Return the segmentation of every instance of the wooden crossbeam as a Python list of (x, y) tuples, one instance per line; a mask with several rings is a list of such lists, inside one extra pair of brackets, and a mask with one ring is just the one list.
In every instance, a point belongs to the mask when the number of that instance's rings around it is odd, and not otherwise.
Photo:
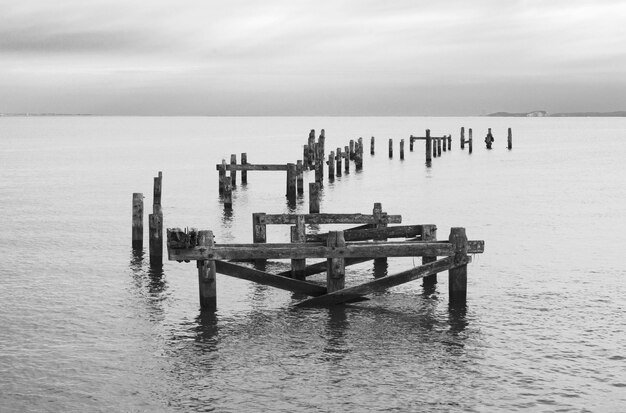
[(309, 282), (297, 280), (284, 276), (272, 274), (247, 267), (219, 260), (215, 260), (216, 272), (237, 278), (255, 282), (261, 284), (266, 285), (285, 290), (312, 296), (318, 296), (326, 294), (326, 288)]
[(471, 261), (471, 257), (467, 256), (462, 259), (455, 257), (447, 257), (400, 273), (379, 278), (357, 286), (342, 289), (328, 294), (305, 300), (296, 305), (301, 307), (308, 306), (324, 306), (338, 304), (353, 301), (363, 296), (388, 289), (395, 286), (444, 271), (465, 265)]
[[(410, 139), (411, 141), (416, 140), (426, 140), (429, 138), (425, 137), (410, 136)], [(431, 136), (430, 139), (447, 139), (447, 136), (439, 137), (437, 137)]]
[(222, 164), (216, 164), (216, 171), (224, 168), (228, 171), (234, 170), (237, 171), (288, 171), (288, 164), (225, 164), (225, 166)]
[[(327, 261), (323, 261), (317, 263), (306, 266), (304, 270), (304, 275), (307, 277), (313, 275), (322, 273), (327, 271)], [(365, 262), (372, 260), (372, 258), (349, 258), (345, 260), (345, 266), (349, 266)], [(291, 270), (287, 270), (276, 274), (278, 275), (288, 277), (291, 275)]]
[[(303, 215), (306, 224), (366, 224), (387, 223), (398, 224), (402, 222), (402, 215), (388, 215), (384, 214), (379, 217), (372, 214), (343, 214), (321, 213)], [(285, 224), (296, 225), (298, 215), (292, 214), (259, 214), (259, 224)]]
[[(410, 226), (400, 226), (377, 228), (355, 229), (344, 231), (344, 236), (346, 241), (361, 241), (373, 239), (402, 238), (408, 238), (417, 237), (422, 233), (423, 225), (414, 225)], [(327, 233), (323, 233), (321, 234), (307, 234), (306, 239), (307, 242), (324, 242), (327, 238)]]

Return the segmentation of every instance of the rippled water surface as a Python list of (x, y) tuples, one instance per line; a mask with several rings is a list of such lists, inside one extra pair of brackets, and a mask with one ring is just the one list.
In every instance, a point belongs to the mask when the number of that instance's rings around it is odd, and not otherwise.
[[(610, 118), (168, 118), (65, 117), (59, 118), (0, 118), (0, 411), (217, 411), (222, 412), (297, 411), (621, 411), (626, 407), (626, 272), (624, 268), (626, 183), (626, 119)], [(236, 187), (232, 212), (225, 211), (218, 194), (215, 164), (235, 153), (247, 152), (249, 163), (295, 163), (311, 129), (326, 129), (327, 149), (342, 147), (362, 135), (367, 143), (363, 169), (324, 185), (321, 212), (371, 212), (374, 202), (381, 202), (386, 213), (402, 215), (404, 224), (437, 223), (439, 239), (447, 238), (451, 226), (466, 226), (469, 239), (485, 239), (486, 249), (468, 267), (468, 305), (449, 306), (446, 274), (441, 274), (435, 290), (424, 290), (419, 281), (399, 286), (362, 303), (325, 309), (302, 309), (292, 306), (305, 297), (218, 275), (218, 312), (200, 313), (195, 263), (166, 262), (161, 271), (148, 268), (146, 252), (134, 254), (130, 247), (131, 193), (144, 192), (147, 212), (151, 205), (152, 177), (162, 170), (165, 227), (194, 227), (214, 230), (218, 242), (252, 242), (251, 213), (308, 212), (307, 195), (290, 206), (285, 197), (284, 172), (249, 172), (248, 185)], [(425, 130), (453, 135), (453, 148), (426, 169), (421, 142), (400, 161), (396, 142)], [(374, 277), (372, 262), (348, 268), (349, 285)], [(377, 271), (392, 274), (419, 264), (419, 259), (392, 259)], [(459, 149), (460, 127), (474, 128), (474, 154)], [(268, 242), (286, 242), (289, 236), (288, 226), (268, 227)], [(481, 143), (488, 127), (495, 133), (494, 149), (488, 152)], [(513, 151), (506, 150), (506, 128), (513, 128)], [(387, 158), (387, 139), (394, 138), (396, 157)], [(288, 262), (271, 262), (269, 270), (286, 270)], [(370, 136), (376, 136), (377, 153), (368, 154)]]

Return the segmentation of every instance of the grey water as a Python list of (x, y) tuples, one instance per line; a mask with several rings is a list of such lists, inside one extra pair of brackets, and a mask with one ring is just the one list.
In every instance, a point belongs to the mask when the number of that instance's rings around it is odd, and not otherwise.
[[(626, 271), (623, 264), (626, 247), (626, 118), (617, 118), (359, 117), (214, 118), (208, 117), (0, 117), (0, 412), (116, 411), (317, 412), (346, 411), (626, 411)], [(404, 224), (437, 224), (439, 239), (446, 239), (452, 226), (466, 226), (468, 238), (485, 240), (485, 253), (476, 255), (468, 268), (468, 298), (466, 306), (449, 306), (446, 274), (440, 274), (436, 289), (424, 291), (419, 280), (370, 297), (371, 301), (331, 308), (304, 309), (294, 307), (303, 297), (218, 274), (218, 310), (214, 314), (199, 312), (195, 263), (165, 262), (161, 270), (149, 269), (147, 251), (131, 251), (131, 193), (143, 192), (147, 215), (152, 199), (152, 178), (163, 170), (163, 206), (165, 227), (191, 227), (214, 230), (217, 242), (252, 242), (252, 212), (308, 213), (307, 194), (291, 205), (285, 197), (284, 172), (249, 172), (247, 186), (237, 185), (232, 212), (225, 210), (218, 193), (216, 163), (246, 151), (249, 163), (284, 163), (299, 160), (310, 129), (325, 131), (327, 152), (362, 136), (365, 142), (364, 168), (324, 184), (321, 212), (371, 213), (374, 202), (381, 202), (385, 212), (402, 215)], [(426, 167), (422, 142), (409, 152), (408, 136), (423, 134), (428, 127), (434, 136), (453, 134), (453, 147)], [(372, 262), (347, 269), (348, 285), (374, 277)], [(382, 272), (392, 274), (419, 264), (419, 259), (390, 259)], [(474, 149), (471, 155), (459, 146), (460, 127), (474, 128)], [(268, 227), (268, 242), (284, 242), (290, 239), (287, 226)], [(490, 126), (496, 139), (492, 150), (486, 150), (482, 141)], [(506, 128), (513, 129), (513, 150), (506, 150)], [(399, 160), (398, 141), (407, 139), (405, 160)], [(280, 260), (269, 264), (271, 270), (285, 270), (289, 263)], [(388, 138), (394, 138), (394, 158), (387, 157)], [(370, 136), (376, 136), (376, 155), (369, 155)]]

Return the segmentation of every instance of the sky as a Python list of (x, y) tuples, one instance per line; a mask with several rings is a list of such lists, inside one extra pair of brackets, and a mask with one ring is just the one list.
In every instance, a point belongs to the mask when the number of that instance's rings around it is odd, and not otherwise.
[(0, 113), (84, 113), (112, 115), (393, 116), (470, 116), (500, 111), (523, 112), (538, 110), (565, 112), (626, 110), (626, 1), (620, 0), (397, 0), (263, 0), (174, 0), (0, 0)]

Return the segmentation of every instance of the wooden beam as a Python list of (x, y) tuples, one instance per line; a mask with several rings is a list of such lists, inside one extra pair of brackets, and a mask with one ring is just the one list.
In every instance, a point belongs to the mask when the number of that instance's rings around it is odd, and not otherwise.
[[(410, 226), (400, 226), (381, 228), (353, 229), (344, 231), (344, 236), (346, 241), (361, 241), (374, 239), (395, 238), (411, 238), (416, 237), (421, 234), (423, 225), (414, 225)], [(307, 234), (306, 239), (307, 242), (325, 242), (328, 233), (322, 233), (320, 234)]]
[[(303, 270), (305, 277), (313, 275), (322, 273), (327, 271), (327, 261), (323, 261), (306, 266)], [(345, 266), (355, 265), (372, 260), (372, 258), (346, 258), (345, 261)], [(275, 274), (278, 275), (288, 277), (292, 274), (292, 270), (288, 270)]]
[(297, 293), (305, 294), (311, 296), (319, 296), (326, 293), (326, 288), (309, 282), (297, 280), (290, 278), (261, 271), (247, 267), (219, 260), (215, 260), (216, 270), (218, 273), (254, 282)]
[(309, 306), (325, 306), (343, 303), (357, 299), (362, 296), (385, 290), (392, 287), (421, 278), (464, 265), (471, 261), (471, 257), (467, 256), (464, 260), (459, 260), (454, 257), (447, 257), (400, 273), (379, 278), (357, 286), (347, 288), (314, 298), (305, 300), (296, 305), (300, 307)]
[[(226, 164), (225, 170), (230, 171), (287, 171), (288, 167), (287, 164), (242, 164)], [(216, 164), (216, 169), (218, 171), (224, 167), (220, 164)]]
[[(398, 224), (402, 222), (402, 215), (387, 215), (385, 212), (379, 219), (374, 215), (355, 213), (357, 214), (342, 214), (320, 213), (308, 214), (304, 215), (305, 223), (308, 224), (370, 224), (385, 223)], [(295, 225), (298, 216), (294, 214), (265, 214), (261, 223), (266, 224), (282, 224)]]

